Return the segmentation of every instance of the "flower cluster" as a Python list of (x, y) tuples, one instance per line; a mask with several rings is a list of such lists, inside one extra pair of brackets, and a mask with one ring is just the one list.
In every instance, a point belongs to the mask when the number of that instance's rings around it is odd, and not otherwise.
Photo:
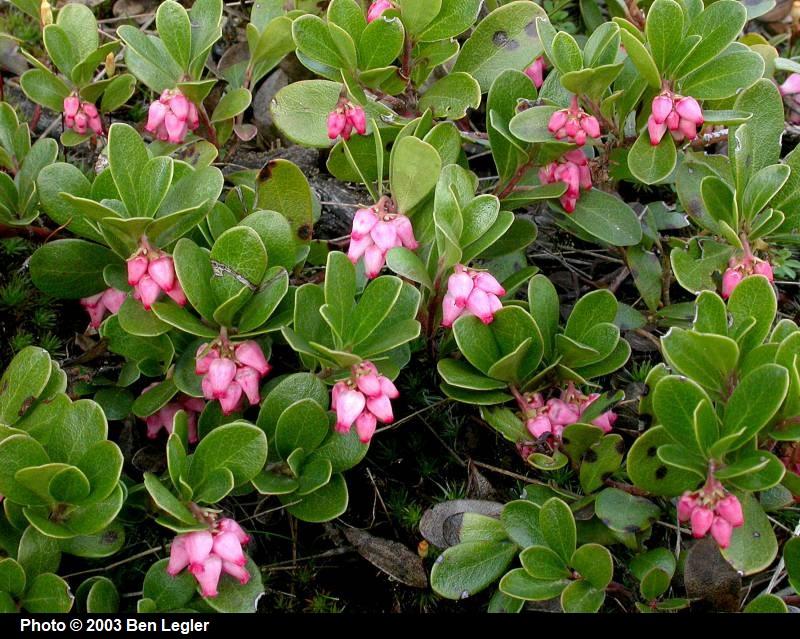
[(679, 522), (690, 522), (693, 537), (702, 539), (710, 530), (712, 537), (722, 549), (729, 547), (733, 529), (742, 526), (744, 522), (742, 507), (737, 497), (727, 492), (719, 481), (710, 478), (703, 488), (695, 492), (688, 491), (680, 497), (677, 507)]
[(83, 135), (89, 130), (98, 135), (103, 135), (103, 127), (97, 107), (92, 102), (82, 101), (76, 95), (71, 95), (64, 99), (63, 105), (64, 111), (64, 123), (66, 128), (74, 130), (78, 134)]
[(681, 142), (685, 139), (692, 140), (697, 137), (699, 127), (703, 125), (704, 121), (702, 110), (696, 99), (690, 96), (684, 97), (668, 92), (664, 92), (654, 98), (652, 102), (652, 112), (648, 119), (647, 125), (651, 144), (657, 146), (668, 129), (673, 138), (676, 142)]
[(532, 64), (525, 68), (524, 72), (531, 80), (537, 89), (542, 87), (544, 80), (544, 72), (546, 68), (546, 62), (543, 56), (538, 56)]
[(250, 538), (235, 520), (225, 518), (218, 521), (213, 530), (198, 531), (177, 535), (171, 545), (167, 573), (172, 576), (176, 576), (188, 566), (189, 572), (194, 576), (201, 588), (202, 597), (214, 597), (218, 595), (218, 583), (223, 572), (232, 576), (243, 585), (249, 583), (250, 575), (245, 566), (248, 561), (241, 546), (249, 544)]
[(329, 139), (334, 140), (341, 136), (345, 140), (349, 140), (353, 129), (360, 135), (366, 134), (366, 115), (363, 107), (354, 104), (345, 98), (340, 98), (336, 108), (328, 115), (327, 124), (327, 132)]
[(394, 4), (388, 0), (375, 0), (370, 6), (367, 13), (367, 22), (370, 23), (380, 18), (385, 11), (395, 8)]
[[(148, 439), (156, 439), (162, 428), (170, 435), (173, 431), (175, 414), (182, 409), (187, 414), (188, 428), (188, 442), (192, 444), (198, 443), (197, 416), (205, 408), (205, 402), (201, 399), (180, 395), (179, 397), (168, 403), (153, 414), (146, 418), (147, 434)], [(158, 383), (154, 383), (143, 390), (143, 394), (158, 384)]]
[(395, 206), (391, 199), (383, 197), (372, 207), (359, 209), (354, 216), (350, 243), (347, 256), (354, 265), (363, 255), (366, 275), (371, 279), (377, 276), (385, 264), (386, 254), (391, 248), (402, 247), (413, 250), (418, 247), (411, 222), (407, 216), (395, 212)]
[(751, 254), (749, 254), (742, 258), (733, 257), (729, 262), (728, 267), (724, 273), (722, 279), (722, 297), (727, 300), (739, 284), (745, 277), (756, 274), (765, 276), (771, 282), (775, 281), (772, 268), (769, 262), (758, 258)]
[(81, 305), (85, 308), (90, 318), (90, 326), (95, 329), (99, 328), (107, 312), (112, 315), (117, 313), (127, 297), (126, 293), (113, 288), (109, 288), (104, 291), (95, 295), (80, 300)]
[(779, 87), (779, 91), (784, 98), (788, 98), (787, 101), (790, 107), (789, 119), (792, 124), (796, 124), (800, 123), (800, 74), (792, 73)]
[(450, 328), (457, 318), (463, 315), (475, 315), (485, 324), (489, 324), (493, 321), (495, 313), (503, 307), (499, 297), (505, 295), (506, 291), (489, 272), (474, 270), (457, 263), (452, 275), (448, 278), (448, 290), (443, 299), (443, 314), (442, 325)]
[(553, 113), (548, 124), (548, 130), (553, 133), (556, 139), (569, 141), (581, 146), (585, 144), (587, 137), (596, 139), (600, 137), (601, 131), (598, 120), (581, 109), (578, 104), (577, 97), (573, 96), (570, 108), (559, 110)]
[(177, 144), (183, 142), (188, 131), (195, 131), (199, 125), (199, 119), (197, 107), (177, 88), (163, 91), (159, 99), (150, 104), (145, 130), (156, 135), (159, 140)]
[(563, 181), (567, 186), (567, 191), (560, 197), (560, 202), (566, 212), (570, 213), (574, 211), (579, 198), (581, 189), (589, 191), (592, 187), (592, 177), (587, 158), (580, 149), (574, 149), (555, 162), (550, 163), (539, 170), (539, 179), (541, 184), (549, 184)]
[(399, 397), (399, 393), (392, 381), (379, 373), (377, 368), (370, 362), (364, 361), (352, 367), (350, 377), (334, 384), (331, 395), (331, 408), (337, 414), (336, 430), (340, 433), (348, 433), (354, 423), (361, 443), (369, 443), (374, 433), (378, 421), (389, 425), (394, 419), (390, 400)]
[(260, 346), (252, 340), (239, 343), (235, 347), (226, 340), (202, 345), (197, 349), (195, 373), (202, 376), (202, 390), (205, 398), (209, 400), (219, 400), (224, 416), (242, 409), (244, 396), (253, 405), (258, 405), (260, 401), (259, 387), (261, 379), (268, 374), (271, 368)]
[[(529, 432), (537, 439), (543, 435), (550, 434), (559, 440), (565, 427), (575, 423), (581, 422), (583, 415), (591, 404), (601, 396), (597, 392), (586, 395), (577, 390), (571, 381), (566, 389), (562, 390), (559, 398), (552, 398), (545, 401), (541, 393), (528, 393), (523, 396), (525, 403), (526, 426)], [(607, 411), (594, 419), (589, 423), (602, 429), (604, 433), (610, 432), (618, 416), (612, 411)]]
[(180, 306), (185, 306), (187, 299), (176, 275), (173, 258), (169, 255), (145, 245), (127, 261), (128, 283), (134, 287), (134, 299), (140, 300), (146, 310), (150, 310), (152, 306), (158, 299), (163, 291)]

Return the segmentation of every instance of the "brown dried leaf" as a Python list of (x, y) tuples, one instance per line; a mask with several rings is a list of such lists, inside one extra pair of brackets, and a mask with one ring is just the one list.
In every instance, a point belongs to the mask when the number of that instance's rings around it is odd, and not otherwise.
[(497, 518), (502, 510), (503, 504), (493, 501), (462, 499), (443, 502), (425, 511), (421, 519), (419, 527), (421, 535), (430, 543), (440, 548), (446, 548), (458, 544), (462, 519), (465, 512), (472, 512)]
[(423, 589), (428, 587), (427, 576), (423, 562), (417, 553), (413, 552), (401, 543), (377, 537), (365, 531), (353, 528), (344, 528), (343, 533), (360, 555), (380, 570), (396, 580), (408, 586)]
[(722, 556), (717, 545), (711, 538), (707, 537), (694, 544), (688, 551), (684, 571), (684, 581), (687, 593), (690, 599), (701, 599), (700, 608), (706, 607), (718, 612), (728, 612), (739, 611), (739, 593), (741, 586), (741, 577), (727, 561)]

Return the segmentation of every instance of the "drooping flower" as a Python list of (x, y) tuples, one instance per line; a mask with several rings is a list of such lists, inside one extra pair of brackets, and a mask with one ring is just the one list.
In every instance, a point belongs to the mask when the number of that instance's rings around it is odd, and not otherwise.
[(95, 329), (99, 328), (107, 313), (112, 315), (117, 313), (127, 297), (127, 293), (113, 288), (109, 288), (104, 291), (95, 295), (80, 300), (81, 305), (85, 308), (90, 318), (90, 327)]
[(241, 410), (245, 396), (251, 406), (260, 403), (260, 381), (270, 372), (271, 368), (261, 348), (257, 342), (250, 340), (234, 345), (225, 338), (221, 337), (211, 344), (201, 344), (196, 353), (195, 373), (202, 376), (201, 388), (206, 399), (219, 401), (224, 415)]
[(160, 297), (163, 292), (180, 306), (184, 306), (187, 301), (185, 294), (176, 275), (173, 257), (152, 247), (144, 241), (137, 252), (127, 260), (128, 283), (134, 287), (134, 299), (141, 301), (146, 310), (151, 310), (152, 306)]
[(669, 130), (677, 143), (686, 140), (694, 140), (697, 136), (699, 128), (703, 126), (704, 120), (702, 109), (696, 99), (690, 96), (681, 96), (666, 90), (654, 98), (651, 105), (651, 114), (648, 119), (647, 125), (651, 144), (655, 146), (659, 144), (665, 133)]
[(767, 278), (770, 283), (774, 282), (774, 277), (771, 264), (767, 261), (756, 257), (750, 253), (742, 257), (734, 256), (729, 261), (728, 267), (722, 277), (722, 297), (727, 300), (739, 284), (743, 279), (751, 275), (761, 275)]
[[(564, 429), (569, 425), (583, 421), (583, 416), (591, 404), (601, 396), (597, 393), (584, 394), (579, 391), (571, 381), (568, 386), (562, 390), (558, 398), (552, 398), (545, 401), (542, 395), (538, 393), (524, 395), (527, 403), (525, 413), (527, 430), (537, 439), (545, 434), (551, 434), (559, 440)], [(618, 416), (612, 411), (607, 411), (592, 419), (589, 423), (602, 429), (604, 433), (610, 432)]]
[(354, 129), (360, 136), (366, 134), (366, 114), (363, 107), (354, 104), (343, 95), (339, 100), (333, 111), (329, 113), (327, 120), (327, 132), (329, 139), (334, 140), (341, 137), (345, 140), (349, 140)]
[(154, 134), (160, 141), (167, 141), (174, 144), (178, 144), (183, 142), (188, 132), (196, 130), (199, 125), (199, 115), (196, 105), (187, 98), (179, 88), (164, 90), (159, 99), (151, 103), (148, 113), (148, 120), (145, 126), (145, 130)]
[(348, 433), (354, 424), (361, 443), (369, 443), (376, 429), (377, 422), (389, 424), (395, 421), (390, 400), (399, 398), (399, 392), (391, 380), (380, 374), (377, 368), (370, 361), (364, 361), (351, 367), (351, 374), (349, 378), (341, 380), (334, 385), (331, 395), (331, 409), (337, 414), (336, 431), (342, 433)]
[(544, 72), (546, 68), (546, 62), (543, 56), (539, 56), (529, 66), (525, 68), (524, 72), (531, 80), (537, 89), (542, 87), (544, 80)]
[[(156, 439), (163, 428), (168, 435), (172, 433), (174, 424), (174, 418), (177, 412), (181, 410), (186, 411), (188, 426), (188, 441), (193, 444), (198, 442), (197, 418), (205, 406), (205, 402), (199, 398), (194, 398), (183, 395), (178, 396), (154, 413), (146, 418), (147, 434), (148, 439)], [(158, 384), (154, 383), (144, 389), (143, 394)]]
[(64, 109), (64, 124), (67, 129), (71, 129), (80, 135), (84, 135), (90, 130), (97, 135), (103, 135), (103, 129), (102, 121), (96, 106), (92, 103), (87, 101), (83, 101), (76, 95), (70, 95), (64, 99), (63, 105)]
[(735, 495), (728, 493), (719, 481), (711, 476), (704, 486), (696, 491), (687, 491), (679, 498), (677, 508), (679, 521), (683, 523), (690, 523), (693, 537), (701, 538), (710, 532), (712, 536), (719, 546), (724, 549), (730, 545), (731, 537), (734, 529), (744, 525), (744, 516), (740, 501)]
[(575, 149), (565, 154), (562, 158), (543, 167), (539, 171), (539, 178), (541, 185), (562, 182), (567, 185), (567, 190), (560, 198), (560, 202), (567, 213), (572, 213), (575, 209), (581, 190), (590, 190), (592, 186), (592, 177), (587, 158), (580, 149)]
[(549, 120), (548, 129), (557, 140), (563, 140), (575, 143), (579, 146), (583, 146), (588, 138), (597, 139), (602, 135), (598, 119), (584, 111), (578, 105), (577, 96), (573, 96), (570, 108), (555, 111)]
[(475, 315), (486, 325), (493, 321), (495, 313), (503, 307), (499, 297), (505, 295), (505, 290), (490, 273), (469, 268), (458, 263), (454, 268), (454, 272), (448, 280), (448, 290), (443, 299), (443, 313), (442, 326), (449, 327), (462, 315)]
[(354, 217), (347, 256), (354, 265), (363, 257), (367, 277), (371, 279), (376, 277), (385, 265), (387, 252), (396, 247), (404, 247), (414, 251), (418, 246), (410, 219), (406, 216), (396, 212), (394, 202), (387, 197), (383, 197), (373, 207), (358, 209)]
[(247, 558), (242, 548), (251, 539), (234, 520), (224, 518), (216, 521), (211, 529), (180, 534), (175, 537), (171, 545), (167, 573), (174, 577), (188, 567), (189, 572), (194, 576), (200, 586), (202, 597), (217, 597), (220, 578), (223, 573), (230, 575), (243, 585), (249, 582), (250, 575), (246, 568)]

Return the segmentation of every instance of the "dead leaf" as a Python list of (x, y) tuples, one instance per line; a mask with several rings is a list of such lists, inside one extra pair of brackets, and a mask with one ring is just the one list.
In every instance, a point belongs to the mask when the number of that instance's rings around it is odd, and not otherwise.
[(716, 612), (731, 612), (738, 611), (740, 600), (739, 593), (741, 586), (741, 577), (736, 571), (722, 556), (717, 545), (711, 538), (707, 537), (694, 544), (688, 551), (684, 571), (684, 581), (688, 597), (692, 599), (701, 599), (700, 606), (693, 605), (693, 608), (709, 608)]
[(492, 517), (498, 518), (503, 507), (502, 503), (491, 501), (462, 499), (443, 502), (425, 511), (420, 522), (419, 528), (422, 535), (428, 542), (440, 548), (446, 548), (458, 544), (462, 519), (464, 512), (472, 512)]
[(365, 531), (353, 528), (345, 528), (343, 532), (348, 541), (352, 544), (360, 555), (380, 570), (399, 582), (411, 587), (425, 589), (428, 585), (426, 572), (421, 557), (399, 542), (377, 537)]

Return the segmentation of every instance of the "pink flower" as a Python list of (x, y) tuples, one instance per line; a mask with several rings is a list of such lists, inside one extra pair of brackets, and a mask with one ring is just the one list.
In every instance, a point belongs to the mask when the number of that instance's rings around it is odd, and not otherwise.
[(667, 124), (663, 122), (662, 123), (658, 123), (652, 114), (648, 119), (647, 124), (651, 145), (657, 146), (660, 142), (667, 130)]
[(737, 527), (743, 525), (744, 521), (743, 511), (740, 503), (738, 499), (735, 495), (730, 494), (718, 502), (715, 509), (715, 513), (730, 523), (732, 526)]
[(343, 112), (333, 111), (328, 115), (327, 124), (327, 134), (330, 140), (336, 139), (344, 132), (347, 121), (347, 118)]
[(353, 219), (351, 235), (351, 240), (360, 240), (369, 235), (378, 222), (378, 217), (372, 208), (362, 208), (357, 211)]
[(366, 135), (366, 115), (362, 106), (354, 106), (348, 109), (346, 114), (350, 123), (359, 135)]
[(90, 128), (94, 134), (103, 135), (103, 128), (99, 113), (96, 106), (92, 103), (85, 101), (81, 101), (79, 97), (75, 95), (71, 95), (64, 99), (63, 107), (64, 109), (64, 123), (67, 129), (72, 129), (83, 136)]
[(221, 532), (213, 536), (213, 552), (223, 560), (243, 567), (248, 562), (241, 548), (241, 543), (234, 532)]
[(651, 106), (651, 114), (648, 120), (648, 131), (651, 144), (657, 146), (668, 129), (677, 143), (686, 140), (692, 140), (697, 137), (698, 129), (704, 122), (702, 109), (696, 99), (690, 96), (682, 96), (666, 91), (653, 99)]
[(743, 280), (743, 276), (740, 271), (730, 268), (728, 268), (723, 275), (722, 284), (722, 296), (724, 299), (728, 299), (738, 285)]
[(713, 518), (713, 521), (710, 528), (712, 536), (719, 546), (724, 549), (729, 547), (733, 530), (733, 527), (729, 521), (722, 517), (717, 516)]
[(259, 384), (261, 376), (256, 369), (247, 366), (238, 368), (235, 377), (235, 381), (241, 388), (251, 405), (257, 405), (260, 403)]
[(695, 98), (688, 96), (679, 99), (675, 104), (675, 110), (682, 120), (686, 120), (697, 126), (704, 124), (704, 119), (700, 105)]
[(711, 528), (714, 518), (713, 511), (708, 508), (701, 506), (697, 506), (692, 512), (690, 519), (693, 537), (697, 538), (701, 538), (705, 536)]
[(779, 90), (782, 96), (788, 96), (800, 93), (800, 74), (793, 73), (779, 86)]
[(588, 160), (581, 150), (576, 149), (567, 153), (560, 159), (541, 168), (539, 172), (539, 179), (541, 184), (547, 184), (561, 182), (567, 184), (567, 191), (560, 198), (561, 204), (568, 214), (574, 211), (580, 195), (580, 190), (590, 190), (592, 186), (591, 173), (588, 164)]
[(240, 365), (251, 367), (257, 371), (262, 377), (266, 375), (270, 372), (271, 368), (258, 343), (252, 340), (248, 340), (237, 345), (235, 352), (236, 359)]
[(148, 274), (158, 285), (162, 290), (167, 291), (171, 290), (174, 286), (176, 277), (172, 258), (168, 256), (164, 256), (151, 261), (148, 268)]
[(394, 203), (385, 197), (372, 207), (359, 209), (354, 216), (350, 244), (347, 255), (355, 265), (363, 256), (366, 275), (371, 279), (377, 276), (385, 265), (387, 252), (396, 247), (403, 247), (413, 250), (418, 247), (410, 220), (404, 215), (395, 212)]
[(350, 377), (334, 384), (331, 394), (331, 409), (337, 414), (336, 431), (340, 433), (348, 433), (355, 422), (356, 431), (362, 443), (369, 443), (376, 429), (377, 422), (388, 424), (393, 423), (394, 417), (390, 400), (398, 397), (399, 393), (391, 380), (383, 376), (371, 362), (366, 361), (352, 367)]
[(221, 574), (222, 566), (222, 560), (217, 555), (211, 555), (201, 564), (192, 564), (189, 569), (198, 582), (201, 588), (201, 593), (203, 597), (216, 597), (218, 594), (218, 585)]
[(197, 129), (199, 125), (199, 120), (197, 108), (179, 89), (175, 88), (163, 91), (159, 99), (150, 104), (148, 112), (148, 120), (145, 126), (145, 130), (155, 135), (157, 139), (175, 144), (182, 143), (188, 131)]
[(573, 96), (570, 108), (555, 111), (548, 122), (548, 130), (553, 133), (556, 139), (569, 141), (581, 146), (585, 144), (587, 138), (598, 138), (602, 135), (599, 123), (595, 117), (588, 114), (579, 107), (577, 97)]
[(537, 89), (541, 88), (544, 81), (544, 72), (546, 65), (544, 57), (540, 56), (535, 59), (533, 63), (526, 68), (524, 72), (531, 80)]
[(679, 521), (684, 523), (689, 521), (693, 512), (697, 505), (696, 499), (687, 493), (682, 496), (679, 500), (677, 508), (677, 512)]
[(107, 313), (112, 315), (117, 313), (127, 297), (126, 293), (113, 288), (109, 288), (102, 292), (80, 300), (81, 305), (85, 308), (90, 318), (90, 327), (95, 329), (99, 328)]
[(442, 323), (443, 327), (450, 327), (457, 318), (464, 314), (470, 314), (479, 317), (486, 325), (493, 321), (495, 313), (502, 308), (502, 303), (499, 299), (498, 295), (505, 295), (505, 290), (490, 273), (470, 269), (458, 263), (454, 268), (454, 273), (448, 278), (448, 293), (444, 296), (442, 309), (443, 313)]
[(64, 109), (65, 116), (74, 118), (78, 111), (80, 107), (81, 102), (79, 98), (75, 95), (71, 95), (64, 99), (63, 105)]
[(374, 434), (377, 424), (377, 418), (374, 414), (367, 410), (364, 410), (355, 421), (356, 431), (362, 443), (368, 443)]
[(246, 585), (249, 581), (251, 576), (245, 568), (235, 563), (229, 562), (223, 560), (222, 565), (223, 572), (230, 575), (239, 581), (240, 585)]
[(529, 432), (537, 439), (546, 433), (551, 433), (553, 429), (552, 423), (551, 422), (547, 415), (542, 414), (530, 419), (526, 420), (526, 426)]
[(170, 576), (175, 576), (190, 564), (188, 552), (185, 547), (185, 537), (181, 535), (177, 535), (170, 547), (170, 556), (167, 571)]
[(443, 311), (442, 326), (446, 328), (451, 327), (455, 320), (462, 315), (465, 310), (463, 306), (459, 306), (454, 297), (449, 294), (446, 294), (443, 299), (442, 308)]
[(184, 534), (184, 545), (189, 561), (190, 565), (198, 565), (203, 563), (209, 556), (213, 548), (213, 538), (211, 533), (207, 531), (196, 531)]
[(667, 118), (673, 110), (673, 100), (668, 95), (662, 94), (654, 97), (652, 104), (652, 117), (657, 124), (664, 124)]
[(234, 381), (229, 384), (222, 396), (218, 398), (220, 402), (221, 409), (224, 415), (228, 415), (241, 409), (241, 400), (243, 392), (242, 386), (237, 382)]
[(179, 305), (184, 306), (187, 300), (176, 275), (173, 258), (165, 253), (151, 247), (145, 241), (142, 246), (127, 262), (128, 283), (134, 287), (134, 299), (140, 300), (146, 310), (150, 310), (153, 305), (164, 292)]
[(386, 11), (394, 8), (394, 5), (388, 0), (375, 0), (369, 7), (367, 15), (367, 22), (370, 23), (379, 18)]
[(337, 398), (336, 405), (337, 420), (336, 427), (339, 432), (348, 432), (354, 421), (361, 413), (366, 405), (366, 400), (364, 396), (361, 392), (355, 390), (347, 389), (339, 393)]
[(747, 254), (743, 257), (739, 257), (735, 256), (730, 259), (728, 266), (722, 277), (722, 297), (727, 300), (741, 281), (746, 277), (753, 275), (760, 275), (765, 277), (771, 282), (775, 281), (772, 266), (768, 261), (758, 258), (751, 254)]
[(464, 307), (470, 294), (475, 286), (473, 279), (466, 271), (453, 273), (448, 280), (448, 293), (454, 300), (456, 305), (460, 307)]
[[(155, 439), (163, 428), (169, 434), (173, 433), (175, 415), (180, 410), (186, 411), (188, 426), (188, 440), (191, 444), (198, 442), (197, 423), (197, 415), (202, 412), (205, 407), (205, 402), (201, 399), (179, 395), (178, 397), (164, 406), (155, 413), (146, 418), (147, 430), (147, 438)], [(155, 385), (153, 384), (144, 389), (143, 394)]]
[(218, 529), (224, 532), (230, 532), (236, 535), (237, 538), (242, 545), (247, 545), (250, 541), (250, 537), (239, 524), (235, 520), (228, 518), (224, 518), (218, 521)]
[(141, 279), (148, 271), (149, 263), (147, 258), (142, 255), (138, 255), (129, 259), (127, 263), (128, 283), (132, 286), (137, 285)]
[(210, 387), (216, 399), (218, 399), (224, 395), (236, 376), (237, 371), (237, 367), (233, 360), (225, 358), (219, 358), (211, 362), (209, 369), (208, 376)]
[(362, 106), (355, 105), (344, 97), (341, 97), (333, 111), (331, 111), (327, 117), (327, 134), (330, 140), (334, 140), (340, 137), (345, 140), (349, 140), (351, 133), (354, 128), (359, 135), (366, 135), (366, 114)]

